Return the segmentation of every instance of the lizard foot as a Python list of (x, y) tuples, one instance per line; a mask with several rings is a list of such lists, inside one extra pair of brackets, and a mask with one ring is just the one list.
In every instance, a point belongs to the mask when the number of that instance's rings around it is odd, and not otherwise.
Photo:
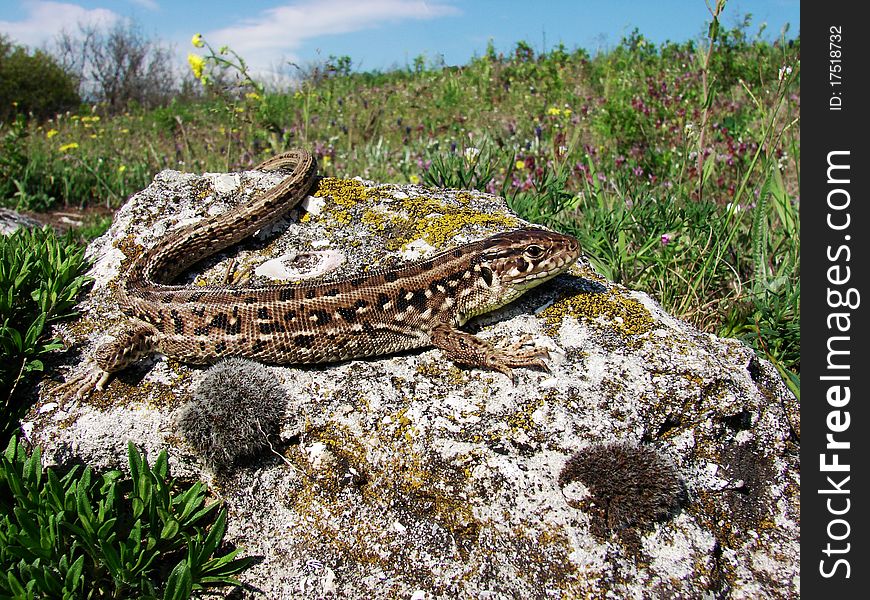
[(499, 371), (515, 382), (514, 368), (533, 368), (550, 372), (544, 359), (549, 358), (549, 349), (530, 345), (531, 336), (525, 336), (517, 342), (506, 346), (494, 347), (473, 335), (445, 324), (434, 327), (431, 335), (433, 345), (441, 349), (449, 359), (461, 364), (486, 368)]
[(73, 376), (63, 383), (55, 387), (52, 391), (56, 394), (58, 394), (61, 401), (66, 402), (72, 399), (80, 400), (86, 397), (95, 389), (103, 392), (111, 374), (94, 365)]

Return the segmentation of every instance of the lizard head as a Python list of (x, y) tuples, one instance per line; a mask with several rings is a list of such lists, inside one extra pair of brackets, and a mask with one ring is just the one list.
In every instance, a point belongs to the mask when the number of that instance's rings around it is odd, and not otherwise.
[(495, 235), (483, 241), (478, 261), (481, 271), (480, 279), (495, 295), (494, 301), (499, 306), (506, 304), (519, 296), (526, 291), (552, 278), (568, 269), (580, 257), (580, 244), (574, 237), (540, 229), (527, 228)]

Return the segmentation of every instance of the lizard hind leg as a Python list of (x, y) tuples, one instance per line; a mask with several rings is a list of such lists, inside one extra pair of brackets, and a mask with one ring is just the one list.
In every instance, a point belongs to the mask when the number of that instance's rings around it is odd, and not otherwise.
[(139, 359), (152, 353), (156, 350), (157, 332), (152, 326), (142, 323), (127, 327), (114, 339), (99, 346), (95, 352), (93, 364), (89, 365), (84, 372), (75, 375), (59, 386), (55, 390), (64, 401), (74, 398), (79, 399), (88, 395), (93, 389), (104, 390), (107, 383), (112, 374), (120, 371)]

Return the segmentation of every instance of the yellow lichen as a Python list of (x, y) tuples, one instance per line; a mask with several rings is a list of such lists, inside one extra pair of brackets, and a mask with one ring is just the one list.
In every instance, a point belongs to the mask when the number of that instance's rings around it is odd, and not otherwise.
[(331, 197), (334, 203), (345, 208), (349, 208), (362, 201), (367, 199), (367, 188), (361, 181), (352, 179), (322, 178), (311, 195), (319, 197)]
[(647, 333), (656, 325), (647, 309), (638, 300), (625, 296), (616, 289), (611, 289), (601, 293), (583, 292), (562, 298), (546, 309), (541, 314), (547, 324), (550, 333), (554, 335), (566, 315), (598, 322), (604, 321), (611, 327), (624, 336), (639, 336)]

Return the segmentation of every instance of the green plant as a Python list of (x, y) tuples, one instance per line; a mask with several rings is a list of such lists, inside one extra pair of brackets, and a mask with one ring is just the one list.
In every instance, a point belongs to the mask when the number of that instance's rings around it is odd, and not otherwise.
[(37, 50), (32, 53), (22, 46), (15, 46), (4, 36), (0, 34), (0, 122), (6, 121), (15, 115), (24, 115), (31, 113), (40, 119), (77, 106), (80, 102), (76, 81), (58, 65), (52, 56), (41, 50)]
[(63, 475), (54, 468), (43, 469), (38, 446), (29, 456), (14, 436), (0, 459), (0, 561), (4, 573), (0, 578), (0, 596), (20, 598), (189, 598), (192, 592), (222, 585), (240, 585), (233, 576), (247, 568), (252, 558), (236, 558), (239, 549), (219, 553), (226, 527), (226, 511), (216, 502), (205, 505), (206, 490), (199, 481), (184, 489), (170, 476), (166, 452), (159, 453), (153, 468), (130, 441), (128, 445), (129, 478), (115, 470), (96, 476), (90, 467), (75, 466)]
[(5, 436), (25, 407), (15, 400), (15, 391), (21, 381), (31, 373), (43, 370), (42, 358), (53, 350), (61, 348), (62, 344), (52, 339), (49, 327), (53, 323), (70, 316), (78, 294), (90, 279), (82, 274), (87, 265), (83, 247), (76, 245), (70, 236), (60, 238), (49, 228), (38, 230), (20, 228), (8, 236), (0, 236), (0, 348), (4, 357), (0, 369), (0, 392), (2, 399), (0, 406), (0, 425)]
[(492, 181), (497, 158), (492, 151), (490, 144), (482, 144), (482, 148), (471, 146), (466, 147), (461, 155), (454, 152), (445, 153), (439, 152), (437, 147), (430, 149), (431, 162), (429, 167), (423, 174), (422, 180), (425, 185), (436, 187), (458, 189), (475, 189), (481, 191), (486, 191), (488, 184)]

